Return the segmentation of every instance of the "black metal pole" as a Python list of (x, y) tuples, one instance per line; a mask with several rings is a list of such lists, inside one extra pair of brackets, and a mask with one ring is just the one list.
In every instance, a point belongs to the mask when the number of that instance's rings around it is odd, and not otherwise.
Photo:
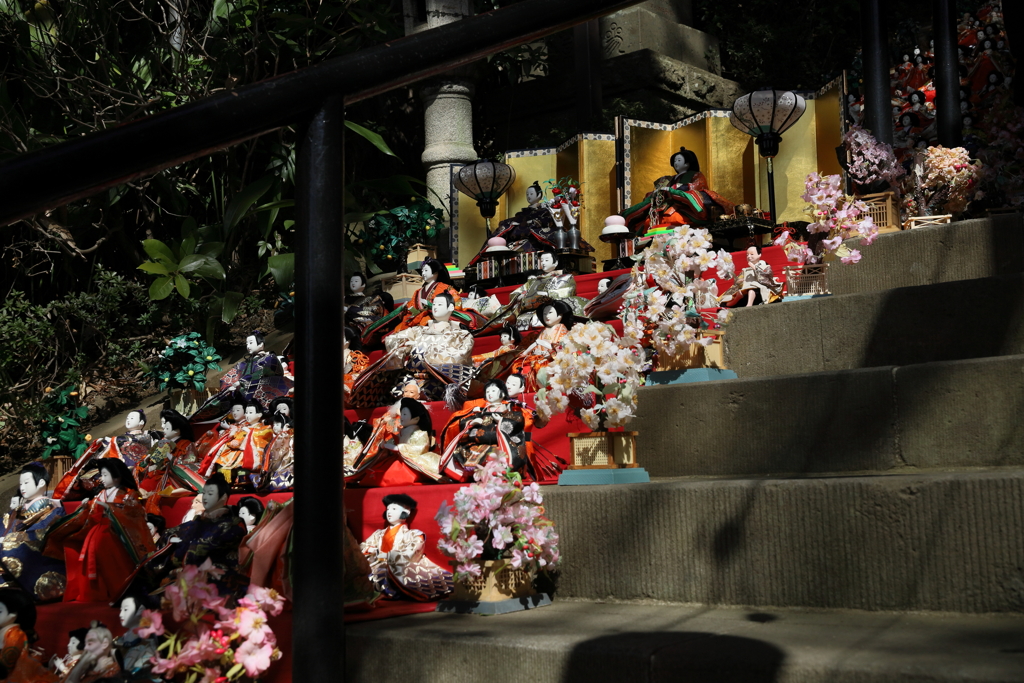
[(891, 145), (893, 141), (893, 124), (891, 112), (889, 69), (890, 57), (885, 22), (880, 7), (881, 0), (861, 0), (861, 19), (863, 52), (865, 128), (869, 129), (877, 140)]
[(341, 95), (328, 99), (301, 131), (296, 156), (296, 190), (297, 236), (295, 278), (296, 323), (295, 348), (295, 476), (292, 580), (293, 584), (292, 677), (294, 681), (344, 681), (343, 574), (343, 478), (340, 434), (343, 412), (343, 276), (341, 270), (343, 255), (344, 101)]
[(935, 45), (935, 61), (934, 66), (936, 95), (935, 99), (938, 141), (943, 147), (958, 147), (962, 145), (962, 117), (960, 109), (958, 61), (956, 23), (954, 12), (955, 1), (950, 0), (934, 0), (933, 13), (933, 29)]
[(774, 180), (773, 157), (766, 157), (767, 169), (767, 177), (771, 220), (773, 224), (778, 224), (778, 219), (776, 209), (775, 187)]
[(599, 75), (601, 63), (599, 21), (595, 19), (574, 27), (574, 55), (575, 77), (577, 91), (576, 106), (577, 132), (588, 132), (598, 130), (601, 124), (602, 96), (601, 81)]
[(507, 7), (356, 52), (126, 124), (17, 157), (0, 166), (0, 226), (212, 152), (304, 119), (319, 107), (324, 93), (342, 92), (348, 104), (406, 85), (635, 4), (642, 0), (523, 0)]

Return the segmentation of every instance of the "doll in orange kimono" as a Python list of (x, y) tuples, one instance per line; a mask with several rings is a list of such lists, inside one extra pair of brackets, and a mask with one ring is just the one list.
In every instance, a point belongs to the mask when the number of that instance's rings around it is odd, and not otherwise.
[(207, 477), (219, 469), (238, 469), (254, 470), (262, 468), (263, 453), (273, 434), (272, 427), (263, 423), (263, 407), (258, 401), (250, 400), (245, 403), (244, 422), (237, 427), (230, 440), (217, 451), (209, 454), (200, 467), (200, 473)]
[(553, 300), (541, 306), (539, 316), (545, 329), (512, 365), (510, 373), (522, 375), (526, 383), (526, 391), (533, 392), (538, 391), (537, 373), (551, 362), (561, 345), (561, 341), (566, 335), (574, 320), (571, 309), (568, 304), (561, 300)]
[(140, 501), (135, 479), (124, 463), (115, 458), (105, 458), (98, 464), (103, 490), (93, 498), (83, 503), (76, 511), (54, 523), (47, 532), (44, 541), (44, 555), (57, 559), (64, 558), (67, 570), (67, 584), (63, 601), (109, 601), (114, 599), (139, 562), (155, 547), (146, 523), (146, 513)]
[(471, 327), (475, 324), (473, 317), (462, 310), (461, 297), (451, 281), (450, 275), (445, 265), (433, 258), (423, 260), (420, 273), (425, 283), (413, 295), (411, 299), (384, 317), (371, 324), (364, 330), (362, 338), (364, 347), (370, 349), (380, 344), (385, 335), (427, 323), (431, 315), (432, 302), (437, 295), (443, 292), (450, 294), (456, 309), (452, 317), (457, 322)]
[(0, 679), (6, 683), (54, 683), (59, 679), (56, 675), (45, 668), (43, 664), (30, 655), (28, 648), (29, 643), (38, 639), (34, 629), (36, 618), (36, 609), (31, 597), (27, 593), (16, 588), (1, 588), (0, 593)]
[[(215, 453), (231, 439), (240, 425), (244, 423), (245, 399), (243, 395), (238, 394), (232, 399), (229, 413), (215, 427), (208, 430), (193, 443), (200, 462), (205, 462), (208, 456)], [(200, 467), (200, 472), (204, 471)]]
[(129, 412), (125, 421), (126, 433), (112, 438), (102, 438), (95, 440), (66, 473), (54, 488), (53, 499), (80, 500), (91, 495), (99, 489), (99, 482), (93, 466), (94, 461), (104, 458), (116, 458), (122, 460), (132, 469), (148, 454), (153, 442), (152, 433), (145, 431), (146, 417), (144, 410), (138, 409)]
[(370, 363), (368, 356), (362, 350), (362, 344), (358, 333), (349, 327), (344, 327), (343, 361), (344, 365), (344, 386), (346, 394), (351, 392), (354, 382)]
[(345, 478), (348, 482), (370, 487), (395, 486), (438, 482), (442, 477), (439, 466), (440, 455), (432, 451), (434, 435), (430, 414), (422, 403), (412, 398), (404, 397), (383, 416), (379, 418), (352, 475)]
[(161, 425), (163, 437), (155, 443), (148, 456), (141, 461), (135, 472), (141, 494), (158, 493), (168, 488), (180, 495), (194, 494), (202, 489), (203, 479), (198, 474), (199, 461), (195, 450), (192, 427), (187, 418), (175, 410), (166, 409), (161, 412)]

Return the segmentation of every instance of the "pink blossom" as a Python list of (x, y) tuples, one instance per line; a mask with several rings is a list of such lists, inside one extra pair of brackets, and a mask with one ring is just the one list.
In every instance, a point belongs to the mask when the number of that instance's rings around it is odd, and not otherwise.
[(776, 246), (782, 246), (790, 239), (790, 235), (789, 231), (784, 231), (772, 242)]
[(236, 649), (234, 654), (236, 662), (243, 665), (248, 676), (255, 678), (269, 668), (274, 651), (272, 646), (268, 644), (258, 644), (251, 641), (246, 641), (240, 647)]
[(495, 525), (492, 530), (492, 544), (493, 548), (500, 550), (513, 542), (513, 537), (511, 529), (508, 527), (500, 525)]
[(282, 612), (285, 602), (284, 597), (278, 593), (275, 589), (262, 587), (252, 584), (248, 590), (247, 595), (252, 597), (259, 607), (273, 616), (277, 616)]
[(822, 244), (823, 244), (828, 251), (834, 251), (839, 248), (842, 243), (843, 239), (841, 235), (838, 235), (830, 239), (823, 240)]
[(197, 683), (216, 683), (217, 680), (223, 676), (221, 671), (206, 667), (203, 672), (203, 677)]
[(143, 638), (163, 635), (165, 631), (162, 621), (162, 616), (161, 612), (144, 609), (141, 616), (138, 631), (138, 635)]
[(850, 250), (850, 254), (846, 256), (841, 257), (841, 261), (845, 264), (853, 264), (858, 262), (861, 258), (861, 253), (857, 250)]
[(482, 573), (481, 566), (477, 563), (464, 563), (457, 565), (456, 570), (457, 573), (474, 577), (479, 577)]
[(523, 499), (531, 503), (540, 504), (542, 501), (542, 496), (540, 492), (539, 485), (535, 482), (523, 488)]
[(462, 540), (457, 547), (455, 556), (458, 561), (463, 562), (479, 557), (483, 551), (483, 541), (478, 539), (474, 533), (470, 538)]
[(165, 594), (171, 602), (172, 616), (175, 621), (182, 621), (189, 612), (186, 599), (178, 582), (169, 585), (165, 591)]
[(258, 609), (254, 610), (243, 608), (239, 608), (236, 612), (237, 616), (235, 622), (237, 626), (237, 632), (242, 636), (256, 643), (262, 643), (266, 640), (267, 634), (272, 633), (266, 621), (266, 615), (263, 611)]
[(156, 674), (169, 673), (174, 672), (178, 665), (177, 659), (173, 657), (167, 659), (161, 658), (158, 654), (149, 659), (152, 664), (152, 673)]

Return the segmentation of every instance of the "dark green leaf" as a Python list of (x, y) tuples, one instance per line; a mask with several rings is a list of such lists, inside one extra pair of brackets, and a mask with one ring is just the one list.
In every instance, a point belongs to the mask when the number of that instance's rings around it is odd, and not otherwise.
[(216, 259), (200, 254), (191, 254), (182, 260), (180, 268), (181, 272), (186, 273), (193, 272), (202, 277), (225, 280), (226, 275), (222, 265)]
[(190, 294), (190, 287), (187, 279), (179, 273), (174, 275), (174, 285), (178, 292), (183, 298), (188, 299)]
[(153, 260), (164, 264), (172, 272), (178, 270), (178, 265), (171, 249), (164, 242), (154, 239), (148, 239), (143, 241), (143, 247), (146, 252)]
[(221, 318), (224, 323), (230, 324), (237, 315), (239, 306), (244, 297), (243, 293), (237, 292), (226, 292), (223, 298), (223, 308)]
[(238, 223), (250, 208), (261, 196), (267, 192), (276, 180), (275, 176), (269, 175), (249, 185), (236, 195), (227, 205), (224, 215), (224, 230), (229, 233)]
[(170, 272), (167, 267), (160, 263), (153, 262), (149, 261), (150, 262), (145, 262), (138, 267), (138, 269), (148, 273), (160, 275), (166, 275)]
[(295, 258), (293, 253), (287, 253), (269, 257), (267, 261), (269, 270), (273, 277), (280, 291), (290, 291), (294, 282), (294, 270)]
[(205, 242), (199, 246), (196, 252), (215, 259), (219, 257), (224, 248), (224, 242)]
[(149, 292), (150, 300), (162, 300), (168, 297), (174, 288), (174, 283), (172, 277), (167, 276), (157, 278), (151, 285)]
[(380, 151), (390, 156), (398, 157), (389, 147), (380, 135), (364, 127), (349, 120), (345, 120), (346, 127), (367, 140), (372, 144)]

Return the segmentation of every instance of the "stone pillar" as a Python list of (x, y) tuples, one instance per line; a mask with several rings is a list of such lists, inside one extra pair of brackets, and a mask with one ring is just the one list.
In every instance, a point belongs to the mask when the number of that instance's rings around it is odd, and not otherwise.
[(863, 56), (865, 112), (864, 127), (870, 130), (877, 140), (891, 145), (893, 141), (893, 124), (890, 98), (888, 38), (881, 6), (881, 0), (861, 0), (861, 20)]

